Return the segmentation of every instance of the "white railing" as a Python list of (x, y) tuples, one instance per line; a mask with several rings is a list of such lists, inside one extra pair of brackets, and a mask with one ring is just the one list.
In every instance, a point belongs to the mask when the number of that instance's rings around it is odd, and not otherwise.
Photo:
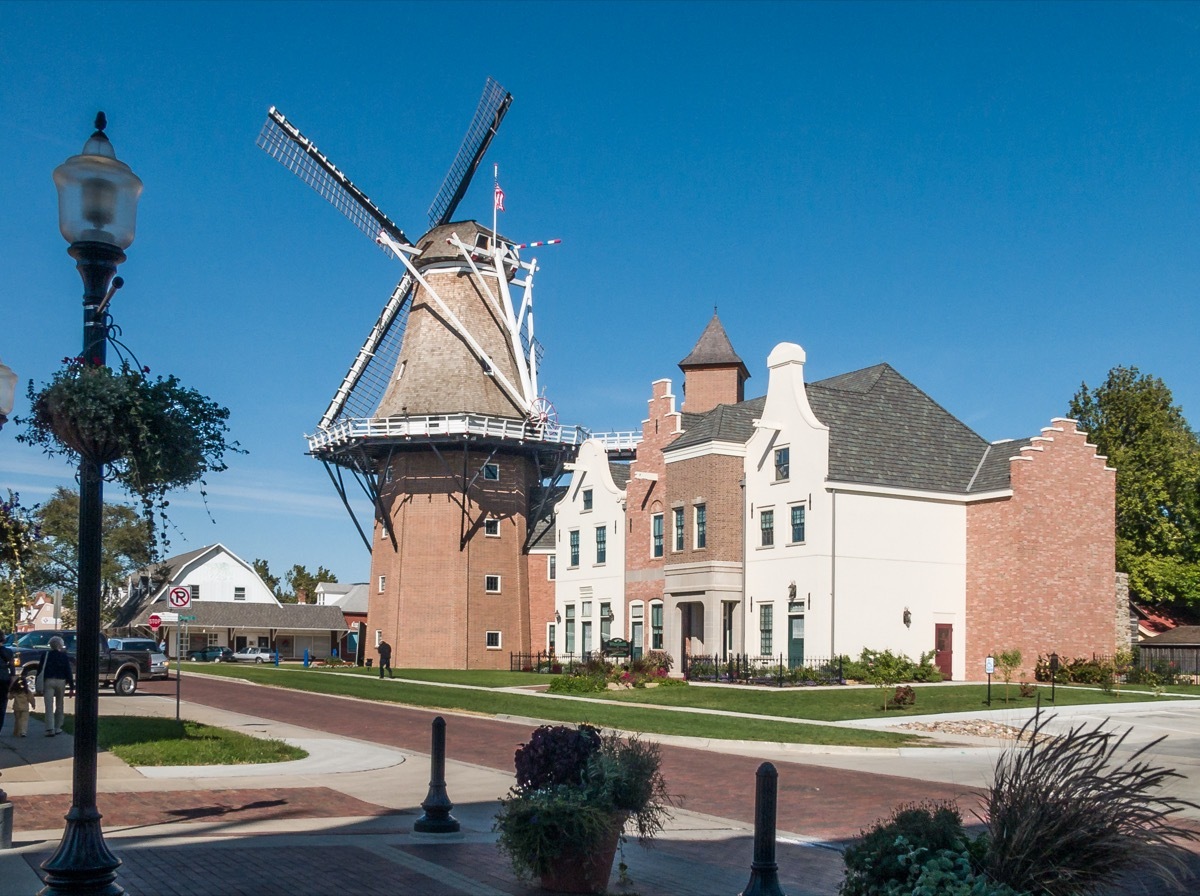
[(471, 414), (436, 415), (376, 418), (345, 418), (328, 428), (306, 436), (310, 451), (315, 452), (339, 447), (363, 439), (423, 439), (443, 437), (470, 436), (513, 441), (577, 445), (591, 437), (601, 441), (607, 451), (634, 451), (640, 439), (640, 433), (628, 432), (593, 434), (580, 427), (542, 424), (508, 418), (500, 418)]

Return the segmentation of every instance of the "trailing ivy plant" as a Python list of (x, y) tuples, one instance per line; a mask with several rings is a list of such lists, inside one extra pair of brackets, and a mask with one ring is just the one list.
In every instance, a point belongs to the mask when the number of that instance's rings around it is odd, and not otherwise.
[(227, 439), (229, 411), (193, 388), (184, 387), (174, 375), (151, 377), (149, 367), (138, 367), (125, 360), (115, 369), (94, 359), (64, 358), (63, 365), (40, 390), (28, 385), (31, 415), (21, 421), (26, 427), (17, 440), (42, 448), (50, 456), (83, 457), (102, 465), (106, 481), (115, 482), (139, 500), (150, 531), (152, 556), (170, 543), (166, 536), (168, 493), (199, 483), (204, 498), (207, 474), (226, 470), (225, 454), (242, 453), (237, 442)]

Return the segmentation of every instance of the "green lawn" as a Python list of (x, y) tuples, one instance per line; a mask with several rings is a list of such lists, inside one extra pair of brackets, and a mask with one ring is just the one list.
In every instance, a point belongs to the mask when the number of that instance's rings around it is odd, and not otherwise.
[[(187, 766), (273, 763), (305, 758), (308, 752), (278, 740), (261, 738), (188, 720), (177, 722), (173, 719), (132, 716), (101, 716), (98, 721), (98, 745), (133, 766)], [(73, 717), (69, 716), (64, 720), (64, 730), (73, 731)]]
[[(801, 688), (760, 690), (735, 686), (709, 687), (695, 686), (608, 691), (594, 695), (594, 702), (552, 700), (515, 693), (497, 693), (494, 688), (549, 683), (553, 676), (494, 671), (397, 670), (397, 679), (466, 686), (440, 687), (406, 681), (379, 681), (375, 671), (346, 667), (331, 675), (317, 669), (209, 664), (184, 669), (192, 670), (314, 692), (323, 692), (436, 709), (523, 716), (548, 721), (583, 722), (635, 731), (726, 739), (890, 747), (928, 743), (917, 737), (893, 732), (848, 729), (781, 721), (786, 719), (832, 722), (884, 717), (898, 721), (917, 715), (987, 711), (987, 685), (974, 684), (916, 688), (916, 705), (882, 712), (882, 691), (875, 688)], [(1050, 688), (1038, 687), (1043, 707), (1166, 699), (1147, 694), (1106, 695), (1098, 689), (1057, 688), (1055, 704), (1049, 702)], [(1020, 698), (1018, 686), (1011, 686), (1006, 705), (1003, 685), (992, 684), (992, 709), (1034, 707), (1036, 698)], [(768, 716), (781, 720), (736, 718), (697, 713), (660, 711), (652, 707), (708, 709)]]
[[(583, 722), (625, 730), (716, 739), (884, 747), (914, 746), (931, 742), (917, 735), (768, 720), (745, 719), (686, 712), (673, 712), (606, 701), (586, 702), (551, 699), (496, 691), (457, 687), (441, 687), (397, 681), (378, 681), (378, 677), (359, 674), (322, 674), (316, 670), (225, 664), (206, 664), (194, 671), (306, 691), (341, 695), (427, 708), (473, 712), (488, 715), (513, 715), (547, 721), (576, 723)], [(549, 677), (517, 672), (529, 683), (548, 681)], [(462, 676), (478, 675), (485, 681), (498, 673), (458, 673)], [(187, 694), (187, 666), (182, 685), (184, 700)], [(660, 689), (674, 693), (687, 692), (689, 688)]]

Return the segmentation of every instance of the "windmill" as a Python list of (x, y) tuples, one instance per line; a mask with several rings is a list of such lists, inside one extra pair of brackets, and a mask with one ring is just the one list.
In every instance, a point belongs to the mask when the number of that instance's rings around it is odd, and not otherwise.
[[(273, 106), (256, 143), (332, 204), (381, 249), (403, 265), (403, 273), (308, 441), (309, 453), (322, 461), (372, 556), (372, 588), (368, 626), (397, 646), (397, 659), (436, 665), (498, 665), (495, 642), (507, 637), (506, 648), (520, 650), (529, 644), (529, 596), (526, 552), (546, 519), (552, 489), (586, 432), (563, 428), (539, 388), (537, 373), (542, 350), (534, 336), (532, 289), (538, 261), (521, 259), (520, 246), (475, 221), (451, 221), (513, 97), (489, 77), (464, 140), (428, 212), (429, 230), (414, 242)], [(371, 538), (357, 519), (345, 494), (347, 471), (373, 502), (377, 526)], [(477, 577), (473, 571), (481, 561), (497, 571)], [(418, 655), (404, 649), (414, 638), (425, 644)], [(514, 582), (510, 600), (503, 581)]]

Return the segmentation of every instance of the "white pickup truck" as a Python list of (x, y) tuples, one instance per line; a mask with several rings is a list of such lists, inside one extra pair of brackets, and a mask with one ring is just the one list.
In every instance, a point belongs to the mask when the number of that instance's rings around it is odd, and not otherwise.
[(268, 649), (255, 646), (250, 646), (238, 651), (233, 654), (233, 660), (241, 662), (252, 662), (260, 664), (269, 662), (273, 662), (274, 658), (272, 653)]

